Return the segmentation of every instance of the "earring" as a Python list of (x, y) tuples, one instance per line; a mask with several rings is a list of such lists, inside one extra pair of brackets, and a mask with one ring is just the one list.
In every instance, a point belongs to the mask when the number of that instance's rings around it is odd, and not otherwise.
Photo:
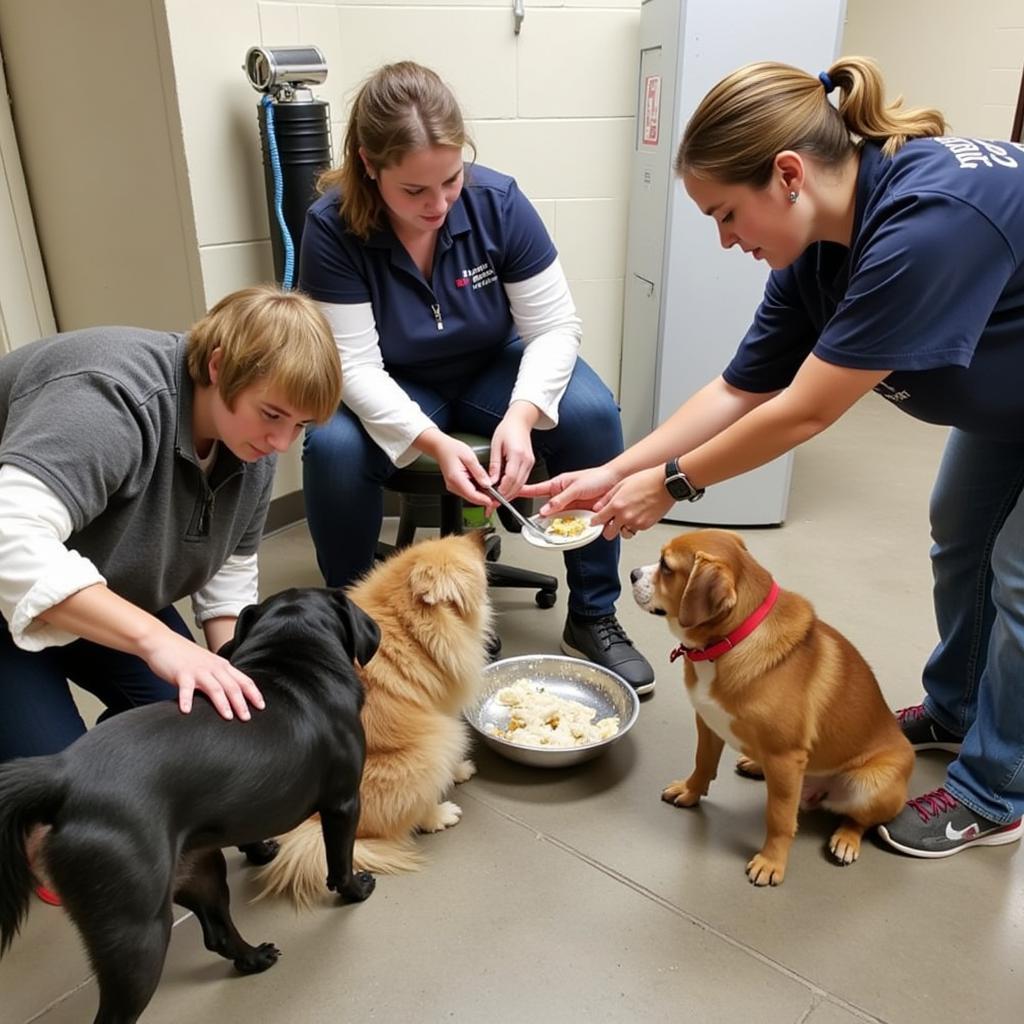
[(788, 194), (788, 199), (792, 205), (797, 202), (798, 194), (796, 191), (790, 191)]

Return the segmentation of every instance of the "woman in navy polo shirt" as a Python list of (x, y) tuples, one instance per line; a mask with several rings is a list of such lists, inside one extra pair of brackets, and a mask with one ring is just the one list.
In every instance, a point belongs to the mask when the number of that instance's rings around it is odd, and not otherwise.
[[(718, 84), (702, 101), (685, 130), (675, 166), (691, 199), (716, 222), (723, 247), (739, 246), (773, 268), (753, 323), (729, 366), (643, 441), (601, 467), (548, 481), (523, 492), (555, 495), (542, 512), (584, 503), (598, 508), (608, 536), (629, 535), (658, 521), (678, 497), (699, 496), (700, 489), (764, 464), (820, 432), (872, 389), (916, 418), (953, 427), (931, 501), (934, 595), (940, 641), (924, 670), (924, 703), (898, 712), (905, 733), (916, 748), (956, 751), (944, 787), (916, 798), (879, 833), (895, 848), (922, 857), (943, 857), (971, 846), (1003, 844), (1020, 838), (1024, 825), (1024, 387), (1024, 145), (942, 136), (945, 124), (938, 111), (886, 108), (882, 78), (872, 61), (848, 57), (816, 77), (788, 66), (765, 62), (741, 68)], [(838, 107), (826, 97), (838, 88)]]
[[(618, 409), (607, 387), (578, 355), (581, 328), (555, 248), (539, 217), (511, 178), (476, 164), (463, 168), (463, 148), (469, 144), (457, 101), (435, 73), (410, 61), (381, 67), (359, 90), (350, 115), (341, 167), (321, 178), (322, 197), (308, 211), (301, 244), (300, 287), (319, 302), (333, 328), (345, 378), (344, 405), (330, 423), (309, 431), (304, 450), (304, 488), (308, 519), (321, 570), (329, 586), (346, 585), (371, 567), (383, 514), (382, 481), (423, 452), (437, 458), (449, 490), (471, 503), (493, 508), (495, 502), (481, 488), (492, 482), (510, 499), (519, 493), (539, 452), (554, 473), (593, 464), (621, 453), (623, 445)], [(600, 540), (564, 555), (570, 596), (562, 649), (614, 669), (643, 694), (654, 688), (653, 671), (614, 617), (619, 592), (618, 539)], [(469, 447), (450, 435), (459, 429), (492, 437), (490, 466), (483, 468)]]

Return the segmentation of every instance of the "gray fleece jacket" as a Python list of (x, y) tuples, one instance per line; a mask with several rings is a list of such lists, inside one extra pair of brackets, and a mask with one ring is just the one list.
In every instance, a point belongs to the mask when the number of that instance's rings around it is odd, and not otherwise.
[(66, 544), (95, 563), (114, 592), (152, 613), (205, 586), (232, 554), (249, 555), (256, 550), (268, 510), (276, 458), (271, 456), (246, 464), (221, 446), (208, 477), (196, 459), (192, 434), (193, 383), (185, 366), (185, 336), (123, 327), (98, 327), (62, 334), (27, 345), (0, 360), (0, 463), (16, 466), (45, 483), (69, 509), (74, 529)]

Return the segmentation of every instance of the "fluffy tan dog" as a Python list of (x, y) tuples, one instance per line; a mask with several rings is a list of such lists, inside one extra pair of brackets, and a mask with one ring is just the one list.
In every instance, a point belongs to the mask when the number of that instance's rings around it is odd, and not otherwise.
[(696, 710), (697, 745), (695, 770), (688, 778), (671, 782), (661, 797), (679, 807), (693, 807), (709, 791), (725, 742), (740, 752), (742, 773), (763, 772), (767, 788), (766, 837), (762, 849), (747, 863), (747, 876), (754, 885), (777, 885), (783, 881), (789, 850), (797, 828), (797, 808), (821, 806), (844, 816), (828, 845), (837, 862), (848, 865), (858, 857), (864, 830), (895, 817), (904, 804), (914, 756), (867, 663), (846, 638), (817, 618), (809, 602), (795, 593), (779, 589), (768, 572), (753, 559), (739, 535), (719, 530), (699, 530), (679, 536), (663, 547), (659, 563), (632, 570), (634, 597), (644, 610), (667, 617), (671, 631), (683, 641), (672, 657), (685, 655), (685, 688)]
[[(393, 554), (348, 591), (351, 599), (377, 622), (381, 632), (380, 647), (365, 668), (356, 668), (366, 690), (362, 718), (366, 739), (366, 762), (360, 790), (361, 809), (353, 857), (355, 870), (386, 874), (416, 870), (422, 863), (411, 838), (414, 832), (436, 832), (459, 823), (462, 808), (444, 798), (454, 783), (466, 781), (476, 772), (474, 763), (466, 758), (470, 734), (460, 712), (473, 696), (485, 665), (485, 640), (491, 620), (483, 546), (478, 532), (422, 542)], [(279, 855), (260, 872), (261, 896), (286, 893), (299, 905), (307, 905), (324, 892), (327, 870), (319, 821), (313, 817), (282, 837)]]

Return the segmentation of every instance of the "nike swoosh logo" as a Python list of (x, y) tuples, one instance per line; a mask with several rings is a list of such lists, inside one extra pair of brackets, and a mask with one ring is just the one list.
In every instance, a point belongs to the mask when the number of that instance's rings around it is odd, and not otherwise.
[(973, 838), (980, 831), (977, 823), (973, 823), (960, 830), (954, 829), (951, 822), (947, 822), (945, 832), (946, 838), (952, 841), (956, 841)]

